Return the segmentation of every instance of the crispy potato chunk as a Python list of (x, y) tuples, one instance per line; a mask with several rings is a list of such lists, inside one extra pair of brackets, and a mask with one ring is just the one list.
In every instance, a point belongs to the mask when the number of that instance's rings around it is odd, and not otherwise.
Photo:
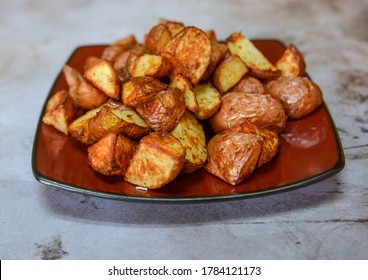
[(204, 120), (209, 118), (215, 114), (219, 108), (221, 104), (221, 94), (210, 82), (206, 82), (208, 83), (197, 85), (197, 86), (193, 88), (194, 94), (195, 93), (199, 108), (199, 110), (195, 112), (194, 112), (196, 116), (199, 120)]
[(222, 93), (226, 92), (232, 87), (238, 83), (244, 75), (248, 72), (248, 68), (239, 56), (232, 54), (226, 58), (219, 64), (214, 73), (212, 79), (213, 83), (218, 90)]
[(204, 166), (207, 171), (228, 183), (232, 185), (237, 185), (251, 175), (256, 167), (262, 146), (262, 138), (254, 134), (235, 132), (227, 132), (225, 133), (217, 134), (208, 142), (208, 160)]
[(68, 65), (64, 65), (63, 70), (63, 72), (64, 76), (69, 88), (69, 94), (71, 97), (75, 106), (77, 107), (79, 106), (77, 98), (77, 95), (78, 89), (80, 85), (83, 81), (83, 77), (79, 72), (79, 71), (72, 67)]
[(266, 91), (275, 98), (279, 100), (283, 106), (288, 117), (292, 119), (297, 119), (301, 118), (305, 116), (313, 111), (322, 104), (323, 100), (321, 91), (317, 84), (310, 80), (306, 77), (281, 77), (275, 80), (268, 82), (265, 86)]
[(172, 37), (176, 36), (179, 33), (185, 28), (185, 26), (184, 24), (180, 22), (172, 21), (165, 19), (160, 19), (159, 24), (161, 24), (167, 27), (170, 32)]
[(240, 92), (228, 92), (223, 97), (221, 106), (214, 116), (210, 120), (211, 126), (216, 133), (219, 133), (224, 130), (242, 123), (247, 120), (261, 128), (264, 128), (275, 131), (279, 133), (283, 130), (286, 124), (287, 117), (281, 104), (279, 101), (268, 94), (248, 94)]
[(124, 180), (132, 184), (151, 189), (156, 189), (161, 187), (175, 179), (182, 169), (185, 161), (185, 150), (178, 140), (173, 136), (167, 132), (163, 131), (156, 131), (142, 138), (139, 143), (124, 177)]
[(42, 119), (45, 124), (53, 126), (56, 129), (66, 135), (68, 135), (68, 127), (72, 122), (76, 118), (77, 112), (71, 97), (66, 90), (62, 90), (55, 93), (49, 100), (46, 105), (45, 113)]
[(305, 62), (303, 54), (299, 51), (295, 45), (291, 44), (290, 44), (284, 52), (281, 58), (277, 61), (275, 65), (277, 69), (281, 70), (281, 76), (289, 76), (300, 77), (305, 76), (306, 63)]
[(103, 106), (100, 106), (96, 108), (88, 111), (84, 114), (78, 118), (73, 121), (68, 127), (68, 131), (72, 137), (83, 143), (90, 145), (97, 141), (93, 138), (89, 129), (89, 121), (101, 110)]
[(135, 52), (130, 52), (130, 54), (127, 63), (127, 68), (130, 75), (134, 77), (144, 76), (148, 76), (156, 78), (161, 78), (167, 76), (171, 71), (171, 65), (167, 58), (163, 57), (159, 55), (151, 54), (143, 53), (145, 54), (138, 54)]
[(130, 163), (136, 144), (135, 142), (124, 136), (110, 133), (94, 144), (88, 148), (88, 156), (89, 162), (92, 168), (96, 171), (105, 175), (111, 176), (112, 175), (124, 175)]
[(162, 24), (159, 24), (155, 26), (151, 28), (151, 29), (145, 38), (144, 42), (143, 43), (143, 48), (149, 52), (150, 53), (156, 54), (160, 54), (161, 51), (168, 42), (172, 39), (172, 35), (169, 29), (166, 25)]
[(93, 85), (104, 93), (109, 97), (113, 99), (119, 99), (120, 95), (120, 83), (117, 72), (113, 67), (110, 62), (104, 59), (101, 59), (90, 67), (84, 73), (84, 78)]
[(185, 150), (185, 162), (183, 168), (183, 172), (188, 173), (193, 172), (203, 166), (207, 158), (207, 153), (205, 135), (202, 125), (198, 121), (194, 115), (191, 112), (187, 111), (186, 112), (181, 119), (178, 125), (172, 130), (171, 134), (180, 141)]
[(118, 102), (113, 101), (105, 103), (102, 108), (89, 122), (89, 130), (93, 139), (98, 140), (102, 138), (106, 135), (110, 133), (114, 133), (123, 134), (128, 137), (134, 139), (139, 138), (145, 135), (152, 130), (150, 128), (147, 124), (137, 113), (136, 111)]
[(192, 91), (192, 86), (190, 82), (180, 74), (175, 74), (171, 80), (171, 86), (180, 89), (183, 93), (185, 101), (185, 104), (188, 110), (192, 112), (198, 112), (199, 108), (196, 96), (193, 90)]
[(167, 58), (173, 66), (175, 71), (181, 74), (189, 80), (194, 85), (198, 84), (203, 76), (211, 60), (211, 44), (209, 39), (205, 32), (195, 27), (187, 27), (169, 41), (161, 51), (161, 55)]
[(182, 93), (178, 88), (169, 87), (168, 88), (157, 93), (154, 98), (147, 102), (137, 107), (136, 109), (139, 114), (147, 123), (153, 130), (164, 130), (170, 132), (178, 124), (186, 109), (185, 104), (184, 98)]
[(79, 107), (88, 110), (90, 110), (99, 106), (106, 102), (108, 100), (108, 96), (86, 81), (85, 80), (80, 83), (80, 84), (78, 88), (76, 97)]
[(242, 92), (252, 94), (264, 94), (265, 92), (263, 84), (256, 78), (249, 75), (245, 75), (234, 87), (229, 90), (229, 91), (236, 92)]
[(282, 72), (276, 68), (254, 45), (247, 37), (239, 33), (232, 33), (227, 40), (227, 45), (231, 53), (239, 56), (245, 63), (249, 69), (250, 73), (255, 76), (260, 78), (269, 79), (273, 79), (279, 77)]
[(134, 35), (129, 35), (125, 37), (117, 40), (115, 42), (114, 41), (112, 45), (117, 45), (122, 46), (129, 49), (134, 47), (138, 45), (138, 41), (136, 39)]

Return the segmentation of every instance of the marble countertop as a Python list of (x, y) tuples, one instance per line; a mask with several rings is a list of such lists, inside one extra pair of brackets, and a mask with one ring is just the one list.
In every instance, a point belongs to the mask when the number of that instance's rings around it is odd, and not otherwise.
[[(367, 0), (353, 1), (334, 0), (324, 1), (291, 1), (287, 0), (265, 1), (105, 1), (71, 0), (50, 2), (46, 0), (16, 0), (0, 2), (0, 85), (1, 89), (0, 132), (0, 259), (368, 259), (368, 186), (366, 180), (368, 165), (368, 33), (368, 4)], [(295, 43), (305, 55), (308, 74), (321, 88), (340, 135), (346, 158), (346, 165), (342, 172), (324, 181), (296, 190), (257, 198), (216, 203), (193, 204), (151, 204), (116, 201), (68, 192), (40, 184), (33, 177), (31, 166), (32, 145), (40, 112), (47, 94), (56, 76), (71, 53), (77, 46), (112, 42), (133, 32), (140, 39), (161, 18), (167, 18), (205, 29), (215, 29), (219, 38), (225, 38), (234, 31), (239, 31), (251, 38), (276, 38), (286, 43)]]

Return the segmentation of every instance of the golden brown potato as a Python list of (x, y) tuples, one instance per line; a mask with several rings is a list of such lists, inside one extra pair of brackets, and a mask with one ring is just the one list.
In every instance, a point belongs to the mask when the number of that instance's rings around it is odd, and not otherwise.
[(171, 32), (167, 26), (163, 24), (159, 24), (155, 26), (151, 28), (151, 29), (145, 38), (144, 42), (143, 43), (143, 48), (149, 52), (150, 53), (156, 54), (160, 54), (161, 51), (164, 47), (172, 38)]
[(168, 29), (170, 32), (172, 37), (176, 36), (179, 33), (185, 28), (185, 25), (183, 23), (179, 22), (172, 21), (165, 19), (160, 19), (159, 24), (165, 25)]
[(102, 53), (101, 58), (113, 63), (120, 54), (127, 50), (127, 49), (120, 45), (110, 45), (105, 48)]
[(122, 92), (122, 96), (121, 98), (124, 104), (133, 108), (137, 108), (140, 105), (142, 105), (147, 102), (154, 98), (159, 92), (167, 89), (168, 85), (154, 78), (146, 76), (141, 77), (132, 77), (129, 82), (124, 83)]
[(167, 76), (171, 71), (172, 66), (171, 65), (167, 58), (159, 55), (151, 54), (143, 53), (145, 54), (137, 54), (137, 52), (130, 52), (127, 62), (127, 68), (129, 73), (132, 77), (147, 76), (157, 78), (161, 78)]
[(239, 56), (232, 54), (227, 57), (218, 65), (213, 74), (212, 79), (213, 83), (218, 90), (222, 93), (226, 92), (232, 87), (238, 83), (244, 75), (248, 72), (248, 68)]
[(77, 91), (76, 99), (79, 106), (80, 107), (87, 110), (90, 110), (99, 106), (106, 102), (108, 100), (108, 96), (86, 81), (85, 80), (80, 83), (80, 84)]
[(281, 102), (287, 115), (291, 119), (298, 119), (305, 116), (313, 111), (322, 104), (323, 100), (321, 91), (317, 84), (310, 80), (306, 77), (293, 77), (281, 77), (275, 80), (268, 82), (265, 86), (266, 92), (268, 93)]
[(95, 56), (89, 56), (91, 57), (87, 57), (84, 64), (84, 70), (86, 70), (91, 67), (95, 64), (100, 61), (100, 58)]
[(116, 45), (123, 46), (125, 48), (130, 49), (138, 45), (138, 41), (136, 39), (134, 35), (129, 35), (125, 37), (115, 41), (112, 45)]
[(69, 134), (74, 138), (83, 143), (90, 145), (96, 142), (95, 138), (93, 138), (89, 129), (89, 121), (101, 110), (103, 106), (100, 106), (96, 108), (88, 111), (84, 114), (78, 118), (76, 119), (69, 125), (68, 130)]
[(188, 110), (192, 112), (198, 112), (199, 108), (195, 93), (192, 89), (192, 86), (190, 82), (180, 74), (176, 74), (172, 77), (171, 81), (170, 86), (180, 89), (183, 93), (185, 101), (185, 104)]
[(208, 159), (204, 166), (207, 171), (228, 183), (232, 185), (237, 185), (251, 175), (256, 167), (262, 146), (262, 139), (259, 135), (237, 132), (227, 132), (225, 133), (217, 134), (209, 141), (207, 149), (208, 149)]
[(291, 44), (290, 44), (284, 52), (281, 58), (277, 61), (275, 65), (277, 69), (281, 70), (281, 76), (294, 76), (296, 77), (301, 76), (305, 76), (306, 63), (305, 62), (303, 54), (299, 51), (295, 45)]
[(110, 176), (113, 175), (124, 175), (130, 163), (136, 144), (135, 142), (124, 136), (111, 133), (105, 136), (100, 140), (88, 148), (88, 159), (91, 166), (94, 170), (102, 174)]
[(179, 123), (171, 132), (174, 137), (180, 141), (185, 150), (185, 162), (183, 168), (183, 172), (188, 173), (193, 172), (202, 167), (205, 162), (207, 158), (207, 154), (205, 134), (202, 126), (191, 112), (186, 111)]
[(79, 106), (77, 98), (77, 92), (79, 87), (83, 80), (83, 76), (79, 73), (79, 71), (75, 69), (68, 65), (64, 65), (63, 70), (63, 72), (64, 76), (69, 88), (69, 94), (71, 97), (75, 106), (77, 107)]
[(238, 125), (234, 126), (229, 129), (225, 130), (225, 132), (236, 132), (249, 133), (257, 135), (262, 138), (262, 146), (260, 154), (257, 163), (256, 168), (260, 167), (271, 160), (275, 156), (279, 149), (279, 138), (278, 134), (274, 131), (262, 128), (258, 128), (257, 126), (253, 124), (248, 121), (246, 121)]
[(151, 189), (156, 189), (161, 187), (175, 179), (182, 169), (185, 161), (185, 150), (178, 140), (173, 136), (167, 132), (163, 131), (156, 131), (142, 138), (139, 142), (129, 166), (124, 176), (124, 180), (132, 184)]
[(198, 111), (194, 112), (196, 116), (199, 120), (204, 120), (209, 118), (215, 114), (220, 107), (221, 103), (221, 94), (210, 82), (206, 82), (208, 83), (198, 85), (192, 89), (194, 92), (198, 103), (199, 109)]
[(95, 63), (89, 68), (84, 72), (84, 78), (94, 86), (100, 90), (104, 93), (109, 97), (113, 99), (119, 99), (120, 95), (120, 83), (117, 72), (113, 67), (109, 61), (102, 59)]
[(48, 101), (46, 105), (45, 112), (42, 120), (45, 124), (53, 126), (56, 129), (66, 135), (68, 135), (68, 127), (73, 121), (76, 118), (77, 114), (76, 108), (68, 92), (64, 90), (60, 90), (53, 95)]
[(252, 94), (263, 94), (265, 93), (263, 84), (256, 78), (249, 75), (245, 75), (234, 87), (229, 90), (229, 91), (236, 92), (240, 92)]
[(106, 135), (110, 133), (114, 133), (123, 134), (128, 137), (134, 139), (139, 138), (147, 134), (151, 129), (143, 119), (133, 109), (126, 106), (118, 102), (114, 101), (111, 101), (104, 104), (102, 108), (89, 122), (89, 130), (93, 140), (98, 140), (102, 138)]
[(282, 72), (276, 68), (254, 45), (247, 37), (239, 33), (232, 33), (227, 39), (227, 45), (231, 53), (239, 56), (245, 63), (249, 69), (249, 72), (253, 75), (259, 78), (269, 79), (273, 79), (279, 77)]
[(153, 130), (164, 130), (169, 132), (176, 127), (184, 113), (186, 109), (184, 98), (182, 93), (178, 88), (169, 87), (168, 88), (159, 92), (150, 100), (137, 107), (136, 109), (139, 114)]
[(219, 133), (224, 130), (242, 123), (247, 120), (256, 125), (260, 128), (264, 128), (275, 131), (279, 133), (283, 130), (286, 124), (287, 117), (281, 104), (279, 101), (268, 94), (248, 94), (240, 92), (229, 92), (224, 95), (222, 99), (222, 103), (219, 109), (216, 113), (210, 120), (211, 126), (216, 133)]
[(190, 81), (193, 85), (197, 85), (201, 80), (211, 60), (211, 44), (209, 39), (205, 32), (195, 27), (187, 27), (169, 41), (161, 51), (161, 55), (167, 58), (173, 66), (174, 70), (178, 73), (181, 74)]

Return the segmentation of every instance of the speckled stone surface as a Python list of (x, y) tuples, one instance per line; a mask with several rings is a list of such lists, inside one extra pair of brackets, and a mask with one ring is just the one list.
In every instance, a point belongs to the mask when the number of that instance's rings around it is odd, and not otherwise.
[[(0, 259), (368, 259), (368, 186), (367, 182), (368, 156), (368, 4), (367, 0), (353, 1), (289, 1), (285, 0), (261, 1), (92, 1), (83, 0), (49, 1), (34, 0), (23, 1), (0, 1), (0, 85), (1, 89), (0, 132)], [(54, 79), (73, 50), (80, 45), (108, 43), (132, 33), (139, 38), (162, 17), (172, 19), (205, 29), (214, 29), (220, 38), (225, 38), (234, 31), (241, 31), (251, 38), (276, 38), (287, 44), (294, 42), (305, 55), (308, 75), (323, 89), (325, 99), (339, 131), (346, 158), (346, 168), (334, 177), (298, 190), (258, 198), (218, 203), (177, 205), (173, 204), (145, 204), (110, 200), (77, 194), (42, 185), (34, 179), (31, 168), (31, 155), (34, 135), (42, 106)]]

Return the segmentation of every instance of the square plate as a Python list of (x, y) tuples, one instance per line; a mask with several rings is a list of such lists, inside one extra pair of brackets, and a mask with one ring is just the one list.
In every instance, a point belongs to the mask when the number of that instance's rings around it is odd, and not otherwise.
[[(122, 200), (154, 202), (193, 202), (216, 201), (246, 198), (294, 189), (320, 181), (341, 171), (344, 167), (345, 161), (340, 139), (326, 104), (321, 105), (316, 111), (301, 119), (289, 121), (280, 138), (280, 150), (273, 160), (255, 171), (250, 177), (237, 186), (231, 186), (206, 172), (203, 168), (191, 174), (180, 174), (174, 181), (160, 189), (143, 191), (128, 183), (123, 181), (122, 177), (109, 177), (95, 173), (88, 164), (87, 153), (87, 146), (70, 137), (64, 135), (53, 128), (42, 123), (42, 117), (48, 100), (59, 90), (68, 88), (61, 70), (53, 85), (41, 113), (34, 141), (32, 156), (32, 167), (34, 176), (40, 183), (80, 193), (113, 199)], [(82, 72), (85, 60), (88, 56), (99, 56), (107, 45), (81, 46), (74, 51), (66, 63)], [(277, 40), (269, 39), (253, 40), (256, 47), (260, 49), (271, 62), (275, 63), (285, 49), (285, 45)]]

